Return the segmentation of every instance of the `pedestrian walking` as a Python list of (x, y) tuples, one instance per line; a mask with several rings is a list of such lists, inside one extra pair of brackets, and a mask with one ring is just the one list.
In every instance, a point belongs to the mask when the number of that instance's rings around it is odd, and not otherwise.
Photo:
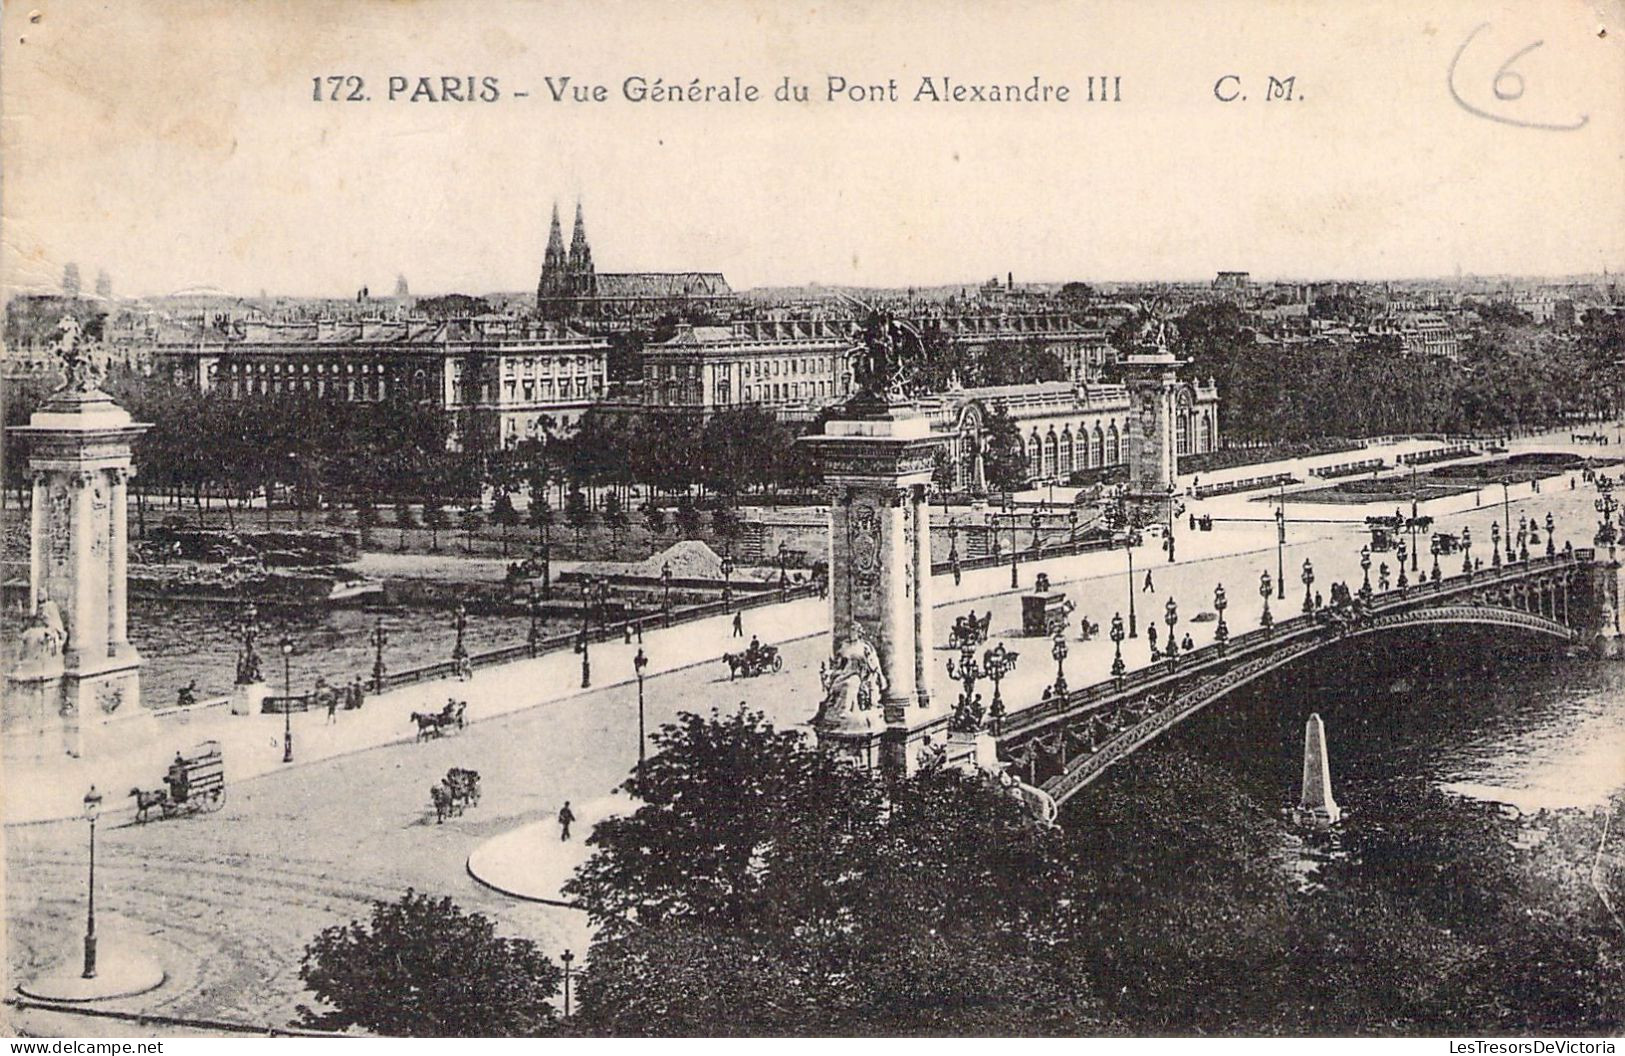
[(1142, 588), (1142, 592), (1155, 592), (1155, 587), (1151, 570), (1146, 571)]
[(732, 624), (732, 637), (743, 637), (742, 612), (734, 612)]
[(570, 840), (570, 826), (576, 819), (571, 809), (569, 801), (565, 802), (558, 814), (558, 820), (561, 826), (561, 842)]
[(358, 674), (354, 678), (352, 686), (352, 696), (353, 702), (351, 706), (356, 709), (360, 709), (363, 703), (365, 691), (361, 678)]
[(1188, 632), (1183, 637), (1181, 643), (1181, 649), (1187, 653), (1193, 651), (1194, 647), (1194, 643), (1192, 638)]
[(1150, 623), (1147, 628), (1147, 635), (1152, 656), (1155, 657), (1158, 655), (1158, 646), (1157, 648), (1158, 634), (1156, 623)]
[(328, 689), (322, 694), (325, 698), (327, 714), (327, 723), (332, 724), (336, 722), (336, 713), (338, 702), (338, 694), (336, 690), (332, 689)]

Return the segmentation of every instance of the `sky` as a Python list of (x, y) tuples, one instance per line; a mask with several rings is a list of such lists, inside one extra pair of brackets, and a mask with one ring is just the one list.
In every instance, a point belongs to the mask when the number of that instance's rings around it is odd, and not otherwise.
[[(1398, 278), (1479, 274), (1562, 274), (1625, 269), (1625, 4), (1417, 2), (870, 2), (519, 3), (478, 0), (270, 0), (225, 4), (203, 0), (40, 0), (5, 6), (0, 54), (0, 280), (8, 292), (56, 287), (68, 260), (90, 281), (105, 268), (120, 295), (148, 295), (205, 285), (241, 294), (348, 295), (364, 285), (384, 293), (405, 273), (415, 294), (533, 289), (555, 200), (568, 226), (579, 198), (599, 270), (721, 270), (736, 288), (813, 283), (889, 286), (971, 283), (1012, 272), (1018, 281), (1208, 279), (1217, 270), (1250, 270), (1256, 278)], [(914, 102), (922, 76), (962, 83), (1067, 85), (1067, 103)], [(633, 76), (670, 83), (756, 84), (759, 102), (629, 102), (622, 87)], [(502, 97), (493, 102), (409, 99), (420, 78), (494, 78)], [(827, 100), (829, 76), (855, 84), (897, 84), (897, 101)], [(314, 101), (313, 77), (360, 77), (365, 101)], [(546, 78), (605, 87), (606, 102), (552, 103)], [(1122, 102), (1086, 102), (1089, 75), (1117, 78)], [(784, 77), (809, 89), (808, 103), (773, 101)], [(1267, 100), (1269, 77), (1292, 78), (1293, 98)], [(408, 87), (389, 100), (389, 77)]]

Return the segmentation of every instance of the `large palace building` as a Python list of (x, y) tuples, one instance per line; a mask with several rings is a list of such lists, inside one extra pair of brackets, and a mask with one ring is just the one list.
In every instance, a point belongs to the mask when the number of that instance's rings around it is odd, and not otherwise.
[(545, 320), (595, 319), (611, 329), (651, 321), (665, 315), (702, 311), (715, 315), (725, 315), (737, 307), (737, 300), (723, 275), (716, 272), (661, 272), (597, 273), (586, 234), (582, 207), (577, 203), (573, 234), (568, 252), (564, 246), (556, 202), (553, 208), (549, 238), (536, 295), (536, 313)]

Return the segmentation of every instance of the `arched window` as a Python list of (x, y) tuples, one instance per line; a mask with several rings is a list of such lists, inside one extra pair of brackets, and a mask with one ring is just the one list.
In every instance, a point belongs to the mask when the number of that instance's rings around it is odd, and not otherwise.
[(1109, 466), (1118, 464), (1122, 460), (1121, 453), (1119, 432), (1114, 421), (1109, 428), (1106, 439), (1105, 464)]
[(1060, 442), (1059, 467), (1060, 474), (1064, 476), (1069, 474), (1075, 469), (1075, 448), (1074, 437), (1069, 426), (1062, 433)]
[(1045, 437), (1043, 477), (1054, 477), (1056, 473), (1058, 452), (1058, 441), (1055, 433), (1051, 432)]
[(1104, 465), (1104, 434), (1098, 423), (1093, 430), (1090, 446), (1090, 467), (1100, 467)]
[(1190, 454), (1190, 413), (1181, 411), (1176, 418), (1176, 449), (1179, 454)]
[(1202, 417), (1202, 452), (1207, 453), (1215, 450), (1214, 426), (1212, 414), (1208, 413)]
[(1028, 460), (1029, 476), (1036, 478), (1041, 476), (1041, 441), (1035, 430), (1025, 447), (1025, 452)]

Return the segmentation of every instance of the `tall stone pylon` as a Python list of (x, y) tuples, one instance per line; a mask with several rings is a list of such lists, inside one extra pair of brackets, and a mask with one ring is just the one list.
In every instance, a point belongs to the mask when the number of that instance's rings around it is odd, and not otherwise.
[(17, 664), (6, 676), (5, 722), (8, 754), (97, 754), (99, 736), (133, 719), (150, 718), (140, 705), (139, 680), (140, 657), (127, 636), (127, 483), (132, 471), (131, 444), (150, 426), (136, 422), (99, 387), (104, 367), (99, 350), (84, 338), (75, 318), (62, 318), (55, 348), (64, 382), (31, 417), (29, 424), (11, 430), (29, 444), (32, 491), (30, 542), (30, 624), (22, 632)]
[(830, 505), (832, 656), (825, 666), (825, 698), (813, 723), (822, 747), (898, 775), (915, 772), (933, 745), (943, 748), (949, 715), (932, 693), (930, 521), (927, 497), (935, 451), (942, 442), (906, 394), (903, 376), (909, 358), (919, 353), (918, 335), (902, 324), (880, 316), (855, 355), (854, 381), (857, 391), (819, 434), (807, 438), (820, 464)]
[(1180, 367), (1185, 364), (1170, 352), (1171, 328), (1159, 309), (1154, 309), (1145, 335), (1138, 348), (1123, 361), (1130, 400), (1128, 443), (1129, 482), (1127, 496), (1141, 508), (1147, 521), (1164, 522), (1171, 518), (1177, 475), (1177, 442), (1176, 421)]
[(1304, 740), (1302, 791), (1299, 806), (1292, 812), (1296, 824), (1326, 829), (1341, 819), (1341, 809), (1333, 798), (1324, 725), (1318, 713), (1313, 713), (1306, 722)]

